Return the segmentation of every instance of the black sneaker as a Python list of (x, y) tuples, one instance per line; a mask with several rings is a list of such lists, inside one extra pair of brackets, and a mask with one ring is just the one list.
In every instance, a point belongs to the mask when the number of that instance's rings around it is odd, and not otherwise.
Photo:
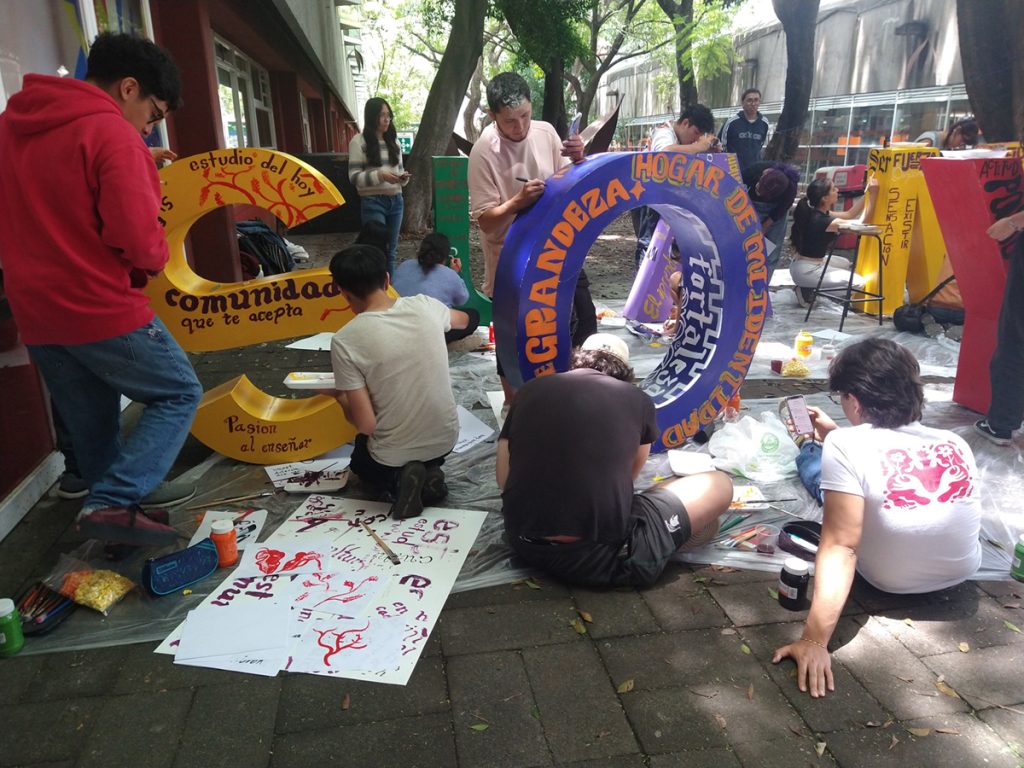
[(448, 488), (445, 481), (445, 475), (442, 469), (438, 466), (426, 468), (426, 476), (421, 496), (424, 507), (438, 504), (446, 498), (449, 492)]
[(396, 497), (390, 512), (391, 517), (395, 519), (405, 519), (421, 515), (423, 510), (422, 495), (426, 478), (426, 467), (421, 461), (408, 462), (402, 469), (397, 482)]
[(1000, 446), (1006, 446), (1011, 444), (1012, 440), (1012, 431), (995, 430), (985, 418), (974, 423), (974, 427), (975, 431), (989, 441)]

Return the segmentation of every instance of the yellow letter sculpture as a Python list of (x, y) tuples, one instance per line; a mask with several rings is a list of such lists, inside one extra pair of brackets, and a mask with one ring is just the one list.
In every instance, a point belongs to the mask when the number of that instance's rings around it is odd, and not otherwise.
[[(353, 316), (326, 269), (312, 269), (225, 285), (207, 280), (193, 272), (185, 257), (184, 240), (193, 222), (217, 207), (234, 204), (256, 205), (270, 211), (289, 228), (345, 203), (337, 189), (315, 169), (287, 154), (261, 149), (226, 149), (180, 159), (159, 172), (164, 186), (161, 213), (171, 255), (165, 270), (146, 287), (154, 310), (185, 350), (191, 352), (221, 350), (341, 328)], [(232, 458), (255, 464), (270, 464), (309, 459), (353, 439), (356, 431), (334, 399), (322, 396), (299, 399), (276, 398), (257, 389), (244, 374), (205, 393), (191, 430), (202, 443)]]

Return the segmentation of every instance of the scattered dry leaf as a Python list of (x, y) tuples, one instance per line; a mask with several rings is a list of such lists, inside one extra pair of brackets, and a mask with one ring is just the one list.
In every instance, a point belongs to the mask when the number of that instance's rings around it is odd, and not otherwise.
[(593, 623), (593, 619), (591, 614), (587, 611), (577, 608), (577, 612), (582, 620), (587, 623)]
[(350, 709), (351, 701), (350, 694), (346, 692), (343, 697), (340, 706), (343, 711)]
[(748, 645), (744, 644), (741, 644), (740, 649), (742, 653), (749, 655), (751, 654), (751, 650)]
[(714, 718), (719, 727), (724, 730), (727, 726), (727, 722), (725, 717), (719, 713), (714, 713)]
[(897, 676), (896, 675), (897, 679), (898, 679), (904, 682), (909, 683), (913, 683), (915, 679), (911, 678), (908, 678)]
[(932, 729), (928, 728), (907, 728), (906, 730), (913, 735), (919, 737), (925, 737), (931, 734)]
[(938, 733), (954, 735), (960, 735), (960, 731), (954, 728), (936, 728), (934, 732)]
[(737, 630), (733, 628), (725, 628), (721, 630), (721, 634), (724, 635), (732, 635), (737, 634)]
[(726, 566), (714, 565), (711, 566), (711, 570), (721, 573), (733, 573), (738, 572), (738, 569)]
[(878, 728), (883, 726), (882, 722), (878, 721), (868, 721), (865, 723), (865, 727), (872, 728)]
[(941, 693), (952, 698), (961, 698), (957, 692), (941, 679), (936, 681), (935, 686), (938, 690)]
[(701, 576), (694, 576), (693, 579), (694, 582), (699, 584), (703, 584), (707, 582), (708, 581), (707, 577)]
[(750, 683), (747, 690), (746, 695), (749, 700), (753, 700), (754, 696), (754, 688), (753, 683)]
[(577, 634), (583, 635), (587, 633), (587, 629), (584, 623), (578, 618), (573, 618), (569, 623)]
[(900, 743), (900, 741), (895, 734), (892, 734), (890, 744), (888, 748), (891, 751), (896, 745)]
[(958, 644), (958, 648), (961, 652), (966, 653), (970, 651), (970, 645), (966, 642), (961, 642)]
[(916, 627), (915, 626), (913, 620), (909, 618), (904, 618), (903, 623), (912, 628)]
[(815, 751), (818, 757), (822, 757), (824, 753), (827, 746), (827, 742), (821, 741), (823, 742), (816, 742), (815, 747)]
[(631, 678), (624, 681), (617, 686), (617, 692), (621, 694), (630, 692), (630, 691), (634, 690), (635, 685), (635, 681)]
[(803, 738), (803, 734), (799, 728), (789, 724), (788, 728), (794, 735), (798, 737)]
[(1018, 609), (1021, 607), (1021, 603), (1007, 603), (1000, 606), (1005, 609)]
[(535, 579), (531, 577), (524, 580), (523, 583), (531, 589), (538, 590), (542, 589), (540, 582)]
[(778, 593), (775, 589), (771, 588), (768, 588), (768, 593), (772, 599), (777, 601), (778, 599)]
[(486, 723), (477, 723), (469, 726), (470, 729), (477, 732), (481, 732), (488, 729), (490, 725)]
[(1022, 630), (1012, 623), (1004, 620), (1004, 626), (1008, 629), (1014, 632), (1020, 634)]

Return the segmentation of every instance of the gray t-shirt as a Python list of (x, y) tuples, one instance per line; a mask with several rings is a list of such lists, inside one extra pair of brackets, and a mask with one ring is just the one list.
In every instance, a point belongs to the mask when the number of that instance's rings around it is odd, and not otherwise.
[(432, 297), (419, 295), (399, 298), (389, 310), (363, 312), (340, 329), (332, 338), (331, 357), (337, 389), (345, 391), (367, 387), (377, 421), (376, 431), (368, 439), (368, 449), (374, 459), (385, 466), (398, 467), (415, 460), (424, 461), (444, 456), (454, 447), (459, 431), (458, 418), (451, 387), (444, 333), (450, 330), (450, 310)]

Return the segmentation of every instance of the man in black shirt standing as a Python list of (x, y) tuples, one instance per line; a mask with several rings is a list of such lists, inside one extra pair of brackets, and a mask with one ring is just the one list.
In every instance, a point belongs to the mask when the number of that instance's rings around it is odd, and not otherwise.
[(769, 122), (759, 111), (761, 92), (755, 88), (749, 88), (742, 94), (742, 109), (724, 124), (719, 134), (719, 138), (723, 151), (736, 154), (741, 172), (749, 166), (761, 159), (762, 149), (769, 131)]
[(594, 334), (573, 355), (572, 370), (531, 380), (519, 390), (504, 424), (497, 446), (497, 482), (503, 490), (503, 515), (511, 546), (528, 563), (568, 582), (590, 586), (650, 585), (659, 577), (670, 557), (686, 544), (688, 549), (705, 543), (718, 531), (718, 516), (727, 510), (732, 498), (732, 480), (722, 472), (709, 472), (665, 481), (641, 493), (634, 493), (633, 483), (642, 470), (658, 432), (654, 405), (646, 393), (634, 386), (625, 343), (614, 335)]

